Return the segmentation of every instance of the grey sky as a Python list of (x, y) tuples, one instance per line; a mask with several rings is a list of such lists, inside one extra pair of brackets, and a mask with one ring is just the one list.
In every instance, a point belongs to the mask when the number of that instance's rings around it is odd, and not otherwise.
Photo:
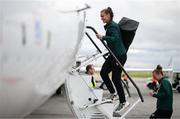
[[(128, 54), (128, 59), (125, 67), (132, 67), (149, 68), (153, 67), (157, 64), (161, 64), (166, 68), (170, 59), (172, 56), (174, 61), (180, 58), (180, 5), (180, 1), (176, 0), (104, 0), (92, 0), (87, 2), (92, 8), (87, 11), (87, 25), (93, 26), (98, 30), (100, 34), (104, 34), (105, 32), (103, 28), (103, 24), (100, 19), (99, 12), (104, 8), (109, 6), (113, 9), (115, 16), (114, 21), (118, 22), (124, 16), (140, 21), (140, 25), (139, 27), (133, 43), (131, 46), (131, 49)], [(80, 51), (81, 54), (88, 54), (91, 52), (95, 51), (93, 47), (85, 36), (82, 46), (83, 45)], [(102, 44), (96, 40), (98, 45)], [(97, 62), (100, 64), (101, 61)], [(93, 35), (95, 34), (90, 34)]]

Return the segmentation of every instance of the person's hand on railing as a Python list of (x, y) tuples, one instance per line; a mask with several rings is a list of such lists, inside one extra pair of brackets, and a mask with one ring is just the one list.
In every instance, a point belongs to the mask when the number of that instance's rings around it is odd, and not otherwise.
[(101, 40), (102, 40), (103, 36), (99, 34), (96, 34), (96, 37)]

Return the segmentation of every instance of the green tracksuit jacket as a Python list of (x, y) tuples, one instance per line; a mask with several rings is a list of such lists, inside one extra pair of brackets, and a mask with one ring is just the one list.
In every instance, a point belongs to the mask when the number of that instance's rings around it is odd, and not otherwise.
[(157, 109), (162, 110), (166, 110), (170, 111), (173, 110), (173, 96), (172, 87), (167, 77), (163, 77), (160, 81), (160, 87), (157, 93), (158, 94), (152, 94), (154, 95), (152, 96), (157, 98)]
[(108, 23), (104, 26), (104, 27), (106, 31), (106, 35), (105, 36), (104, 35), (102, 39), (106, 41), (108, 46), (116, 56), (120, 56), (125, 54), (126, 52), (125, 46), (124, 46), (121, 33), (120, 29), (118, 25), (118, 24), (113, 21), (112, 21)]

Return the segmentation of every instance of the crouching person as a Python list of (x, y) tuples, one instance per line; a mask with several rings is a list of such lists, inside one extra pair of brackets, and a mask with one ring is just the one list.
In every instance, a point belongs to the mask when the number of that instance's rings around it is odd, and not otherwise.
[(168, 78), (163, 76), (163, 73), (162, 68), (159, 64), (156, 69), (152, 72), (153, 78), (157, 80), (159, 82), (160, 86), (159, 90), (156, 92), (152, 92), (149, 94), (153, 97), (157, 98), (157, 103), (156, 108), (157, 108), (155, 112), (150, 116), (150, 119), (161, 119), (163, 118), (170, 119), (172, 115), (173, 111), (173, 95), (171, 83), (170, 83)]

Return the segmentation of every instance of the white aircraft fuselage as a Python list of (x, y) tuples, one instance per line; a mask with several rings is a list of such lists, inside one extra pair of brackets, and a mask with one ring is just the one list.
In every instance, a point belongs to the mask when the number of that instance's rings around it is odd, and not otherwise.
[[(80, 44), (80, 42), (84, 33), (84, 12), (80, 12), (72, 11), (74, 8), (69, 7), (67, 2), (55, 0), (11, 0), (5, 1), (0, 1), (0, 118), (7, 117), (23, 117), (30, 113), (35, 109), (45, 102), (55, 91), (58, 87), (64, 83), (65, 77), (68, 70), (75, 59), (75, 54), (76, 54)], [(71, 12), (62, 12), (62, 6), (69, 9), (63, 9), (63, 11), (71, 10)], [(74, 5), (77, 10), (78, 6)]]

